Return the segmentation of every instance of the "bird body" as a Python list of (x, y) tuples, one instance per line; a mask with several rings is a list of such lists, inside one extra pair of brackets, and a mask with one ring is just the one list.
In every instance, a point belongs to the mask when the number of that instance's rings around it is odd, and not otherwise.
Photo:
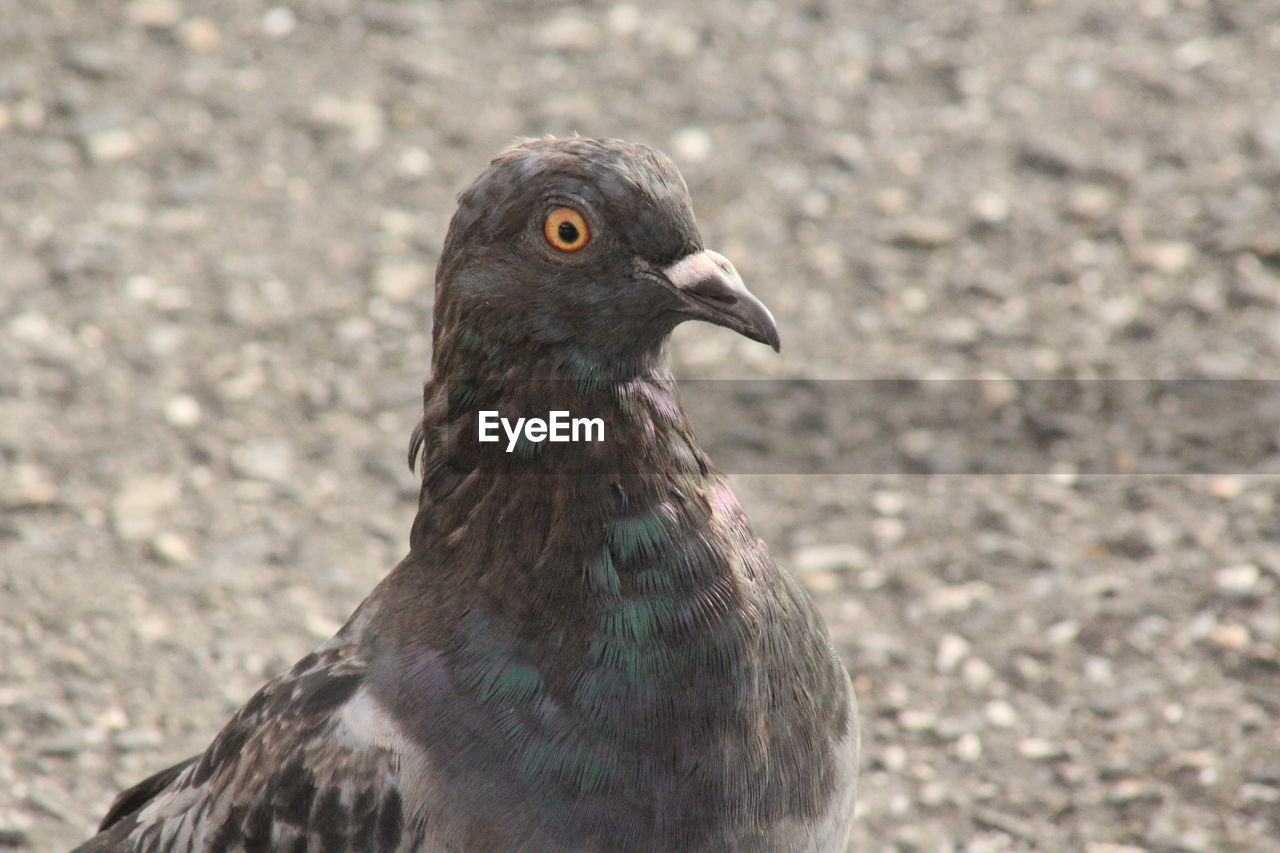
[[(835, 851), (846, 846), (856, 788), (858, 732), (851, 684), (806, 593), (768, 555), (727, 484), (697, 446), (666, 364), (664, 340), (681, 319), (705, 319), (777, 345), (772, 319), (721, 257), (702, 249), (682, 182), (668, 160), (649, 149), (614, 140), (531, 141), (506, 152), (461, 198), (438, 271), (433, 366), (410, 456), (422, 465), (423, 483), (408, 553), (334, 637), (254, 695), (202, 754), (121, 794), (98, 834), (77, 852), (140, 851)], [(514, 453), (474, 440), (481, 409), (509, 415), (562, 410), (604, 419), (607, 440), (590, 444), (521, 443)]]

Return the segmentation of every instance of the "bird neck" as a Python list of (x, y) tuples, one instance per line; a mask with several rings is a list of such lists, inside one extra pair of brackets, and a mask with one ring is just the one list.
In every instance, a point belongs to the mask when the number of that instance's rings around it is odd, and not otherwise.
[[(613, 594), (613, 571), (657, 569), (670, 575), (664, 582), (681, 585), (682, 559), (660, 567), (648, 564), (711, 517), (709, 498), (719, 481), (694, 438), (664, 356), (655, 358), (644, 372), (627, 371), (622, 378), (570, 351), (520, 361), (517, 367), (500, 373), (483, 372), (484, 362), (433, 376), (424, 388), (425, 416), (415, 436), (413, 455), (420, 453), (423, 477), (419, 510), (412, 529), (410, 560), (441, 567), (421, 574), (418, 585), (433, 586), (434, 609), (524, 612), (533, 623), (592, 608), (600, 596)], [(513, 448), (507, 429), (520, 418), (543, 417), (558, 412), (600, 423), (602, 435), (560, 442), (517, 439)], [(482, 412), (507, 420), (492, 442), (480, 442)]]

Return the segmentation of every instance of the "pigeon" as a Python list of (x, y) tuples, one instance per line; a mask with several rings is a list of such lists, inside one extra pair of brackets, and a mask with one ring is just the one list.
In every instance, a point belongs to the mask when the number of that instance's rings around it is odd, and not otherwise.
[[(854, 812), (860, 735), (851, 681), (812, 602), (794, 578), (774, 563), (727, 483), (698, 446), (669, 366), (668, 339), (676, 324), (698, 319), (779, 349), (776, 322), (725, 257), (703, 247), (685, 182), (667, 155), (620, 139), (526, 139), (501, 153), (460, 196), (437, 269), (431, 377), (424, 386), (424, 415), (411, 440), (410, 465), (421, 465), (420, 497), (406, 555), (334, 636), (266, 685), (233, 716), (205, 751), (120, 793), (95, 835), (77, 853), (213, 851), (461, 851), (838, 851), (846, 849)], [(600, 421), (598, 429), (556, 440), (556, 412)], [(524, 427), (492, 441), (495, 416)]]

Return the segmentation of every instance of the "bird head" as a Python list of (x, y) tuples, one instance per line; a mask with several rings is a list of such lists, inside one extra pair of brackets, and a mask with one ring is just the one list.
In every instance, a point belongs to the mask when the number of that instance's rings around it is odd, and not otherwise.
[(547, 138), (522, 142), (499, 155), (476, 181), (460, 195), (437, 272), (435, 339), (437, 356), (462, 339), (534, 351), (567, 351), (614, 374), (655, 356), (674, 327), (685, 320), (703, 320), (779, 349), (778, 329), (768, 309), (748, 291), (728, 258), (704, 248), (684, 181), (669, 157), (649, 147), (611, 139)]

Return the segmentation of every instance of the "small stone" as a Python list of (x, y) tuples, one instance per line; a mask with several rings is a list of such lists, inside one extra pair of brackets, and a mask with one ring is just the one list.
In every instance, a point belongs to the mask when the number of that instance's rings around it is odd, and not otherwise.
[(235, 448), (232, 452), (231, 460), (233, 469), (240, 475), (247, 478), (283, 484), (288, 482), (294, 470), (294, 455), (292, 445), (284, 438), (269, 438), (250, 441)]
[(900, 516), (906, 507), (906, 501), (902, 493), (882, 490), (874, 492), (871, 497), (872, 508), (881, 516)]
[(1084, 845), (1084, 853), (1148, 853), (1146, 848), (1134, 845), (1106, 842), (1089, 842)]
[(261, 25), (263, 33), (272, 39), (283, 39), (295, 31), (297, 20), (295, 13), (287, 7), (279, 6), (267, 10), (262, 17)]
[(611, 7), (606, 16), (606, 23), (610, 31), (619, 36), (629, 36), (634, 34), (639, 28), (642, 18), (640, 11), (636, 6), (625, 3), (621, 3)]
[(128, 541), (146, 540), (155, 534), (164, 511), (179, 500), (181, 490), (177, 481), (170, 478), (144, 475), (127, 482), (112, 500), (112, 521), (116, 534), (121, 538)]
[(1054, 645), (1065, 645), (1074, 641), (1082, 630), (1079, 621), (1068, 619), (1056, 623), (1048, 628), (1045, 635), (1047, 641)]
[(675, 159), (682, 162), (691, 163), (700, 163), (706, 161), (710, 156), (713, 150), (713, 142), (708, 132), (700, 127), (687, 127), (677, 131), (670, 139), (670, 145)]
[(403, 177), (418, 178), (425, 176), (432, 170), (433, 164), (431, 156), (424, 148), (417, 146), (411, 146), (401, 151), (397, 159), (397, 170)]
[(584, 52), (593, 50), (599, 45), (600, 33), (593, 21), (579, 11), (564, 11), (552, 18), (538, 31), (536, 39), (538, 45), (547, 50), (571, 52)]
[(151, 728), (135, 728), (121, 731), (115, 735), (113, 742), (115, 747), (122, 752), (130, 752), (154, 749), (160, 746), (164, 742), (161, 733)]
[(867, 555), (860, 547), (850, 544), (819, 544), (799, 548), (793, 553), (792, 566), (797, 574), (802, 575), (813, 573), (834, 573), (857, 570), (867, 565), (868, 561)]
[(965, 732), (955, 742), (953, 749), (957, 757), (966, 762), (975, 762), (981, 757), (983, 750), (983, 745), (980, 737), (975, 732)]
[(1241, 800), (1245, 802), (1264, 804), (1273, 804), (1280, 803), (1280, 788), (1271, 785), (1252, 783), (1245, 783), (1239, 788), (1238, 795)]
[(307, 611), (304, 617), (304, 627), (315, 639), (330, 639), (342, 626), (340, 622), (325, 617), (313, 611)]
[(1238, 651), (1247, 647), (1251, 639), (1250, 631), (1246, 626), (1236, 623), (1216, 625), (1208, 634), (1208, 638), (1211, 643), (1219, 648), (1229, 651)]
[(877, 211), (882, 215), (889, 216), (901, 214), (909, 205), (910, 199), (906, 191), (902, 187), (891, 186), (880, 189), (873, 198), (873, 202)]
[(1084, 662), (1084, 674), (1087, 680), (1095, 684), (1106, 686), (1115, 684), (1115, 670), (1113, 662), (1108, 658), (1097, 656), (1088, 656)]
[(890, 243), (903, 248), (927, 250), (941, 248), (954, 242), (960, 236), (954, 226), (944, 220), (927, 217), (917, 217), (901, 220), (891, 232)]
[(137, 153), (139, 145), (134, 133), (128, 127), (109, 127), (86, 134), (81, 139), (85, 152), (92, 161), (99, 163), (111, 163), (126, 159)]
[(133, 25), (158, 29), (164, 29), (174, 26), (181, 17), (181, 5), (175, 0), (131, 0), (125, 8), (125, 14)]
[(840, 591), (844, 585), (841, 576), (833, 572), (806, 572), (798, 575), (801, 582), (810, 593), (820, 597), (834, 594)]
[(1105, 218), (1115, 209), (1115, 195), (1108, 187), (1095, 184), (1085, 184), (1072, 189), (1066, 200), (1066, 210), (1068, 215), (1075, 219), (1085, 221), (1096, 221)]
[(324, 93), (311, 104), (311, 118), (322, 127), (346, 129), (350, 134), (352, 145), (358, 150), (364, 152), (373, 151), (382, 145), (386, 132), (384, 111), (376, 102), (362, 99), (345, 99)]
[(949, 633), (943, 635), (939, 641), (935, 659), (936, 668), (942, 673), (951, 673), (971, 651), (971, 645), (966, 639), (956, 634)]
[(70, 48), (63, 63), (71, 70), (91, 79), (102, 79), (110, 76), (119, 71), (119, 65), (116, 55), (106, 46), (98, 44), (79, 44)]
[(888, 744), (880, 752), (880, 760), (886, 770), (896, 774), (905, 769), (908, 760), (908, 756), (905, 748), (897, 744)]
[(990, 686), (995, 677), (995, 672), (993, 667), (985, 661), (978, 658), (970, 658), (963, 663), (961, 670), (961, 677), (967, 689), (973, 692), (981, 692)]
[(35, 464), (15, 464), (9, 471), (4, 483), (0, 488), (0, 505), (10, 508), (31, 508), (51, 505), (57, 497), (57, 487), (51, 475), (44, 469)]
[(427, 265), (418, 262), (405, 260), (388, 260), (379, 264), (375, 272), (375, 288), (379, 294), (396, 303), (409, 303), (422, 291), (429, 279), (431, 271)]
[(1195, 261), (1197, 254), (1195, 246), (1189, 243), (1177, 241), (1164, 241), (1144, 244), (1135, 248), (1133, 252), (1133, 259), (1139, 266), (1166, 275), (1173, 275), (1183, 272)]
[(1046, 760), (1065, 756), (1065, 750), (1060, 746), (1048, 740), (1040, 738), (1025, 738), (1018, 742), (1017, 748), (1020, 755), (1031, 760)]
[(1245, 482), (1242, 477), (1225, 475), (1213, 478), (1209, 483), (1209, 492), (1217, 497), (1225, 499), (1233, 499), (1239, 496), (1244, 490)]
[(156, 556), (165, 562), (174, 565), (188, 565), (194, 561), (195, 555), (189, 543), (180, 535), (171, 531), (164, 531), (157, 534), (151, 541), (151, 547)]
[(1163, 799), (1163, 795), (1160, 789), (1151, 783), (1136, 779), (1122, 779), (1113, 784), (1107, 794), (1107, 801), (1114, 803), (1127, 803), (1143, 801), (1148, 802), (1157, 802)]
[(928, 594), (924, 602), (926, 608), (929, 612), (937, 614), (958, 613), (965, 611), (978, 602), (990, 599), (995, 592), (990, 585), (982, 581), (974, 581), (968, 583), (939, 587)]
[(1006, 221), (1009, 217), (1010, 211), (1009, 202), (1005, 196), (990, 190), (981, 192), (973, 198), (970, 207), (971, 214), (976, 221), (987, 226), (996, 225)]
[(27, 311), (16, 315), (9, 321), (9, 331), (14, 339), (27, 343), (38, 344), (47, 341), (51, 335), (53, 330), (52, 325), (46, 316), (34, 311)]
[(854, 171), (863, 165), (867, 157), (866, 145), (861, 138), (853, 134), (846, 133), (836, 135), (831, 144), (831, 151), (838, 164), (847, 170)]
[(983, 707), (984, 715), (990, 724), (999, 728), (1013, 728), (1019, 721), (1019, 716), (1015, 708), (1005, 700), (991, 700)]
[(906, 534), (906, 525), (899, 518), (885, 517), (873, 519), (869, 526), (872, 534), (881, 545), (888, 546), (894, 545), (902, 541)]
[(214, 21), (206, 17), (194, 17), (182, 22), (178, 29), (179, 37), (184, 44), (191, 49), (201, 53), (211, 53), (217, 50), (221, 44), (221, 32)]
[(898, 722), (902, 729), (909, 731), (919, 731), (932, 730), (937, 722), (936, 714), (928, 710), (909, 709), (899, 713)]
[(1252, 564), (1241, 564), (1216, 571), (1214, 578), (1215, 584), (1219, 592), (1236, 597), (1246, 597), (1255, 591), (1262, 574), (1258, 567)]
[(164, 416), (167, 421), (174, 426), (189, 427), (198, 423), (201, 419), (202, 414), (200, 405), (196, 399), (186, 394), (179, 394), (172, 397), (164, 404)]

